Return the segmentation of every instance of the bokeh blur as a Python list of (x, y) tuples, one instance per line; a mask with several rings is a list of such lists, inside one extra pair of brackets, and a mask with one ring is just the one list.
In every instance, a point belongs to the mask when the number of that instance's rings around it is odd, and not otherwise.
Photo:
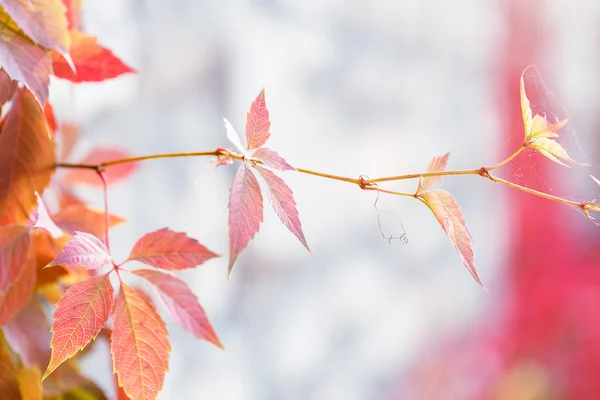
[[(224, 257), (182, 274), (199, 298), (226, 348), (224, 352), (183, 332), (166, 317), (172, 348), (169, 371), (159, 399), (357, 399), (600, 399), (600, 253), (598, 229), (574, 210), (474, 177), (447, 177), (440, 184), (458, 198), (475, 241), (476, 262), (489, 294), (475, 284), (431, 213), (416, 200), (382, 196), (377, 206), (398, 216), (382, 222), (388, 234), (406, 234), (410, 242), (388, 241), (379, 233), (374, 193), (361, 191), (351, 185), (290, 172), (282, 174), (294, 191), (311, 256), (267, 207), (260, 233), (240, 258), (231, 279), (227, 280), (227, 201), (235, 167), (210, 168), (208, 159), (149, 160), (130, 180), (110, 188), (111, 211), (130, 222), (113, 230), (112, 243), (117, 259), (124, 259), (135, 240), (146, 232), (166, 226), (184, 231)], [(532, 63), (546, 82), (536, 81), (540, 103), (555, 104), (545, 112), (568, 114), (571, 128), (563, 143), (573, 154), (593, 167), (567, 169), (529, 152), (500, 171), (504, 178), (574, 200), (590, 200), (600, 192), (586, 174), (598, 174), (598, 110), (600, 106), (600, 5), (597, 1), (523, 0), (379, 0), (247, 0), (196, 1), (190, 0), (83, 0), (83, 28), (139, 72), (100, 84), (71, 85), (53, 80), (50, 95), (60, 120), (79, 123), (83, 133), (73, 158), (96, 146), (119, 146), (137, 155), (165, 152), (210, 150), (228, 145), (221, 119), (226, 116), (241, 134), (250, 103), (264, 86), (272, 123), (270, 145), (295, 166), (349, 176), (382, 176), (423, 171), (432, 157), (451, 150), (449, 168), (473, 168), (498, 162), (519, 147), (523, 133), (519, 104), (519, 76)], [(87, 374), (114, 395), (108, 346), (101, 338), (83, 364)], [(92, 204), (102, 206), (100, 191), (81, 191)], [(411, 190), (417, 182), (406, 182), (389, 187)]]

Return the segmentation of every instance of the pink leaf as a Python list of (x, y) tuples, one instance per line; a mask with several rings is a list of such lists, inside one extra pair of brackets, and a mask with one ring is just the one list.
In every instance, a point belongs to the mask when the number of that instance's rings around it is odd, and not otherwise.
[(253, 153), (252, 158), (257, 158), (261, 159), (264, 163), (266, 165), (277, 170), (283, 171), (288, 170), (295, 170), (297, 169), (287, 163), (287, 161), (276, 152), (267, 148), (262, 147), (258, 149)]
[[(98, 164), (104, 162), (131, 157), (130, 153), (120, 149), (112, 148), (96, 148), (91, 152), (79, 163), (84, 164)], [(84, 169), (72, 169), (65, 176), (65, 180), (72, 183), (81, 183), (101, 187), (103, 182), (94, 170)], [(108, 181), (112, 184), (118, 181), (128, 178), (137, 168), (137, 163), (123, 163), (107, 168), (106, 172), (108, 176)]]
[(134, 273), (155, 285), (158, 289), (161, 297), (166, 305), (171, 316), (183, 329), (200, 339), (206, 340), (223, 349), (223, 347), (219, 340), (202, 307), (198, 302), (197, 298), (185, 282), (174, 276), (157, 271), (151, 270), (144, 269), (134, 271)]
[(37, 192), (35, 192), (38, 202), (37, 209), (34, 209), (30, 218), (31, 225), (34, 227), (46, 230), (52, 237), (57, 238), (61, 237), (63, 235), (63, 231), (56, 225), (50, 216), (46, 207), (43, 201)]
[(43, 378), (43, 380), (65, 361), (73, 356), (87, 345), (91, 340), (95, 339), (112, 312), (114, 291), (107, 274), (103, 274), (89, 278), (70, 287), (65, 293), (57, 305), (51, 330), (53, 334), (51, 341), (52, 355)]
[(269, 130), (270, 126), (269, 113), (266, 106), (264, 89), (263, 88), (252, 104), (248, 113), (247, 112), (246, 129), (247, 148), (250, 150), (255, 149), (265, 144), (270, 136)]
[(443, 190), (436, 189), (424, 192), (418, 196), (431, 210), (459, 254), (465, 267), (475, 280), (482, 288), (486, 289), (478, 275), (474, 262), (474, 252), (472, 246), (472, 240), (465, 223), (463, 214), (457, 202), (451, 194)]
[[(445, 171), (447, 163), (448, 158), (450, 154), (449, 152), (445, 154), (440, 156), (435, 156), (431, 161), (428, 167), (427, 172), (434, 172)], [(430, 176), (422, 179), (419, 183), (419, 188), (416, 193), (420, 193), (423, 191), (428, 190), (435, 186), (442, 178), (442, 176)]]
[(258, 181), (246, 163), (244, 162), (239, 169), (232, 184), (229, 202), (229, 229), (230, 255), (228, 271), (230, 276), (235, 261), (239, 255), (245, 248), (258, 231), (260, 224), (263, 220), (263, 201)]
[(208, 260), (218, 256), (209, 250), (194, 239), (188, 237), (185, 233), (175, 232), (167, 228), (162, 229), (149, 233), (145, 235), (137, 241), (132, 250), (128, 260), (136, 260), (152, 266), (158, 268), (169, 270), (180, 270), (195, 267), (202, 264)]
[(103, 242), (95, 236), (84, 232), (75, 232), (75, 234), (55, 259), (44, 268), (55, 266), (72, 267), (82, 266), (89, 270), (99, 268), (112, 262), (113, 260), (108, 250)]
[(271, 204), (275, 212), (283, 223), (300, 241), (310, 253), (310, 250), (302, 230), (301, 224), (292, 191), (282, 179), (269, 170), (256, 165), (256, 169), (267, 184), (268, 190), (268, 196)]

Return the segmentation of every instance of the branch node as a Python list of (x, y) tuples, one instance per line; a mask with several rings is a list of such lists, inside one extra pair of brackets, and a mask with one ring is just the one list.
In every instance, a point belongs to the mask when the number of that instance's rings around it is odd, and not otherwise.
[(489, 172), (488, 168), (484, 167), (481, 167), (478, 171), (478, 175), (483, 176), (481, 177), (487, 178), (493, 181), (494, 182), (496, 182), (494, 178)]
[(362, 190), (375, 190), (378, 188), (378, 184), (374, 182), (370, 182), (370, 178), (366, 175), (361, 174), (358, 179), (358, 184)]

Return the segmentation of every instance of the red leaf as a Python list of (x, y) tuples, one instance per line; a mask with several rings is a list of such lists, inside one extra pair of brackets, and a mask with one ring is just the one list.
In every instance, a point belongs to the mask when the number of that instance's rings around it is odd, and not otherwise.
[(57, 126), (56, 118), (55, 117), (54, 110), (50, 102), (48, 100), (45, 105), (43, 110), (47, 125), (49, 130), (53, 137), (56, 134)]
[(265, 96), (265, 92), (263, 88), (251, 106), (249, 112), (247, 113), (246, 130), (247, 148), (251, 150), (259, 147), (266, 143), (270, 135), (269, 131), (270, 127), (269, 113), (266, 107)]
[[(73, 234), (77, 231), (85, 232), (100, 237), (105, 234), (105, 216), (104, 212), (93, 208), (84, 204), (74, 204), (60, 209), (52, 218), (57, 225), (69, 234)], [(125, 220), (119, 216), (109, 215), (110, 227), (123, 223)]]
[[(96, 148), (79, 163), (84, 164), (97, 164), (118, 159), (130, 157), (130, 153), (120, 149), (112, 148)], [(94, 170), (78, 169), (72, 169), (66, 175), (64, 180), (74, 183), (80, 183), (100, 187), (102, 186), (102, 181)], [(109, 183), (113, 184), (128, 177), (137, 169), (137, 163), (125, 163), (109, 167), (106, 171)]]
[(271, 204), (275, 212), (282, 222), (300, 241), (310, 253), (310, 250), (302, 230), (301, 224), (292, 191), (282, 179), (269, 170), (256, 165), (256, 169), (267, 184), (268, 189), (267, 193)]
[(132, 250), (128, 260), (136, 260), (154, 267), (169, 270), (178, 270), (192, 268), (202, 264), (208, 260), (218, 256), (209, 250), (194, 239), (188, 237), (185, 233), (175, 232), (167, 228), (162, 229), (149, 233), (145, 235), (137, 241)]
[(67, 55), (70, 41), (65, 14), (66, 9), (61, 0), (0, 0), (0, 4), (22, 30), (27, 35), (35, 42), (44, 47), (58, 51), (62, 54)]
[(266, 165), (277, 170), (283, 171), (288, 170), (295, 170), (297, 169), (287, 163), (287, 161), (277, 153), (274, 151), (264, 147), (258, 149), (253, 153), (252, 158), (257, 158), (261, 159), (264, 163)]
[(445, 232), (458, 252), (465, 267), (479, 285), (485, 289), (485, 287), (478, 275), (474, 262), (474, 254), (471, 237), (466, 227), (463, 214), (458, 204), (450, 193), (443, 190), (432, 190), (420, 194), (419, 197), (431, 210)]
[(66, 8), (67, 28), (70, 29), (80, 29), (79, 18), (81, 6), (81, 0), (62, 0)]
[(71, 36), (70, 55), (77, 71), (73, 71), (65, 59), (59, 53), (52, 53), (52, 63), (55, 76), (75, 82), (97, 82), (117, 77), (123, 74), (135, 71), (114, 55), (109, 49), (105, 48), (98, 43), (96, 37), (90, 36), (78, 31), (71, 31)]
[(156, 311), (138, 292), (121, 282), (121, 291), (116, 301), (113, 330), (111, 337), (111, 352), (113, 360), (113, 369), (117, 374), (119, 386), (123, 387), (127, 396), (134, 400), (152, 400), (156, 398), (158, 392), (162, 387), (165, 373), (168, 368), (168, 362), (170, 347), (168, 340), (168, 335), (165, 324)]
[(229, 228), (230, 256), (228, 270), (230, 276), (235, 261), (239, 255), (245, 248), (258, 231), (263, 218), (263, 201), (258, 181), (246, 163), (243, 163), (236, 174), (231, 189), (229, 203)]
[[(428, 167), (427, 172), (434, 172), (445, 171), (447, 163), (448, 158), (450, 154), (449, 152), (440, 156), (435, 156), (431, 161)], [(426, 177), (421, 179), (417, 193), (418, 194), (426, 190), (433, 188), (442, 178), (442, 176), (432, 176), (430, 177)]]
[(42, 370), (46, 367), (50, 358), (50, 326), (43, 305), (38, 297), (34, 296), (20, 311), (2, 327), (6, 340), (14, 351), (19, 354), (21, 359), (26, 366), (34, 366)]
[(17, 87), (17, 82), (12, 80), (9, 76), (4, 69), (0, 69), (0, 106), (1, 106), (8, 101), (12, 99), (14, 93)]
[(0, 134), (0, 223), (9, 221), (14, 222), (26, 222), (32, 209), (37, 205), (37, 198), (35, 192), (41, 193), (49, 183), (55, 165), (54, 144), (48, 131), (42, 110), (28, 90), (24, 89), (19, 89), (14, 96), (12, 106), (5, 117)]
[(12, 79), (22, 83), (33, 92), (38, 102), (43, 105), (46, 101), (48, 97), (49, 74), (51, 70), (50, 57), (47, 50), (33, 43), (23, 32), (10, 16), (4, 10), (0, 8), (0, 64)]
[(50, 263), (45, 268), (54, 266), (73, 267), (82, 266), (89, 270), (99, 268), (111, 263), (113, 260), (108, 250), (103, 242), (95, 236), (84, 232), (75, 232), (75, 234), (57, 257)]
[(144, 269), (134, 271), (134, 273), (155, 285), (171, 316), (175, 321), (179, 325), (186, 331), (201, 339), (208, 341), (223, 349), (223, 347), (216, 334), (197, 298), (185, 282), (172, 275), (153, 270)]
[(36, 278), (35, 271), (35, 260), (31, 248), (31, 237), (29, 229), (24, 226), (16, 225), (7, 225), (0, 228), (0, 326), (17, 313), (28, 300), (33, 292)]
[(52, 355), (43, 379), (52, 373), (58, 366), (84, 348), (91, 340), (95, 339), (112, 312), (113, 304), (113, 289), (107, 274), (103, 274), (88, 279), (72, 286), (67, 290), (57, 305), (51, 330), (53, 334), (51, 342)]

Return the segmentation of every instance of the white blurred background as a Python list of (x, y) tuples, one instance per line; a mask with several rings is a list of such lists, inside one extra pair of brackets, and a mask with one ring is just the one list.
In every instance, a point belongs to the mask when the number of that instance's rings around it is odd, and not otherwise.
[[(139, 72), (103, 83), (75, 86), (53, 80), (50, 94), (60, 120), (81, 123), (83, 135), (74, 159), (97, 145), (122, 147), (137, 155), (165, 152), (210, 150), (228, 146), (221, 120), (226, 116), (242, 135), (247, 109), (264, 86), (273, 134), (268, 144), (295, 166), (354, 177), (364, 174), (373, 177), (424, 171), (432, 157), (451, 150), (449, 168), (471, 168), (498, 163), (512, 143), (500, 131), (503, 117), (498, 82), (509, 29), (505, 2), (488, 0), (318, 1), (261, 0), (239, 1), (83, 0), (83, 28)], [(431, 213), (416, 200), (381, 196), (379, 206), (396, 214), (406, 229), (409, 243), (389, 242), (379, 234), (373, 194), (351, 185), (291, 172), (281, 174), (293, 190), (312, 255), (288, 232), (265, 202), (265, 222), (227, 280), (227, 202), (235, 165), (211, 169), (208, 158), (145, 161), (131, 180), (110, 188), (111, 212), (128, 219), (128, 223), (113, 230), (111, 243), (117, 259), (124, 259), (137, 237), (164, 226), (187, 233), (223, 256), (181, 275), (197, 294), (227, 351), (222, 351), (183, 332), (166, 315), (172, 348), (169, 370), (159, 399), (393, 399), (400, 381), (418, 359), (447, 338), (491, 317), (490, 306), (501, 295), (504, 252), (510, 239), (511, 221), (503, 216), (506, 189), (476, 177), (448, 177), (440, 184), (460, 202), (475, 241), (476, 263), (490, 295), (477, 286), (462, 266), (458, 256)], [(599, 3), (591, 1), (567, 3), (547, 0), (522, 9), (544, 22), (548, 45), (541, 57), (531, 59), (583, 131), (594, 122), (589, 104), (597, 104)], [(101, 343), (83, 363), (88, 375), (114, 394), (107, 344)], [(101, 192), (82, 192), (96, 206), (101, 206)], [(389, 186), (414, 191), (416, 181)], [(518, 81), (511, 82), (510, 93), (518, 97)], [(391, 223), (391, 233), (402, 234), (402, 228)]]

